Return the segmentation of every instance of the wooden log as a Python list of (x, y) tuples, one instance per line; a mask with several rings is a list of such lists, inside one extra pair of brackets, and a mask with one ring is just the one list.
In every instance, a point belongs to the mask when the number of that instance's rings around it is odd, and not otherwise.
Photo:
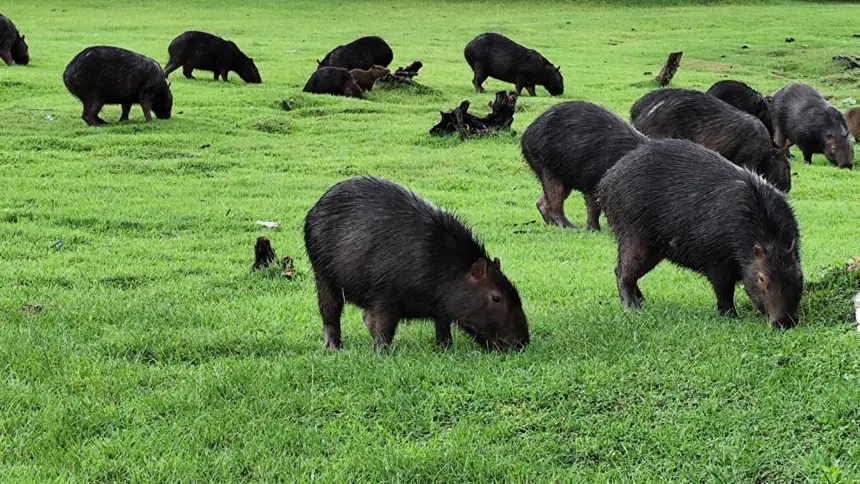
[(664, 66), (656, 78), (657, 81), (661, 87), (666, 87), (671, 81), (680, 65), (680, 63), (683, 52), (672, 52), (669, 56)]

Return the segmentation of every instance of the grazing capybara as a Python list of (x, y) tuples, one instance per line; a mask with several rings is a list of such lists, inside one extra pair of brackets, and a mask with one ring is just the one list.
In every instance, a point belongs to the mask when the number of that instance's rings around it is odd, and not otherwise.
[(484, 93), (483, 82), (489, 77), (515, 84), (517, 96), (521, 94), (524, 87), (531, 96), (536, 96), (535, 87), (541, 85), (553, 96), (563, 95), (564, 90), (563, 79), (560, 70), (535, 50), (527, 48), (502, 35), (495, 33), (485, 33), (476, 37), (465, 46), (464, 55), (474, 74), (473, 85), (478, 93)]
[(21, 35), (12, 21), (3, 15), (0, 15), (0, 58), (8, 65), (17, 64), (26, 66), (29, 62), (29, 56), (28, 47), (25, 41), (25, 37)]
[(643, 145), (629, 153), (605, 174), (598, 188), (599, 198), (618, 242), (618, 261), (615, 271), (620, 299), (626, 308), (640, 309), (643, 298), (637, 282), (663, 259), (705, 275), (714, 287), (719, 314), (735, 317), (734, 288), (739, 280), (754, 304), (774, 326), (789, 327), (799, 323), (798, 307), (803, 291), (803, 280), (799, 252), (799, 233), (793, 212), (782, 193), (759, 176), (726, 160), (716, 152), (685, 140), (656, 140)]
[(853, 108), (847, 111), (844, 116), (845, 116), (847, 123), (849, 132), (853, 137), (855, 142), (860, 142), (860, 107), (856, 107), (858, 108)]
[(319, 94), (326, 94), (360, 98), (364, 98), (363, 90), (356, 83), (349, 71), (343, 68), (325, 67), (319, 69), (313, 73), (303, 89), (303, 92)]
[(155, 60), (121, 48), (105, 46), (95, 46), (87, 48), (74, 57), (65, 69), (63, 80), (69, 92), (81, 100), (84, 106), (82, 118), (91, 127), (107, 123), (98, 116), (104, 104), (119, 104), (123, 107), (120, 121), (127, 121), (132, 104), (140, 104), (147, 122), (151, 121), (151, 111), (160, 119), (169, 119), (172, 113), (173, 98), (163, 70)]
[(451, 322), (455, 324), (486, 349), (523, 348), (529, 341), (527, 322), (517, 290), (501, 272), (499, 259), (491, 259), (483, 246), (455, 216), (428, 203), (417, 195), (394, 183), (380, 178), (358, 177), (341, 182), (327, 191), (307, 214), (304, 227), (306, 249), (315, 275), (326, 348), (341, 348), (341, 315), (345, 302), (363, 308), (363, 318), (376, 346), (385, 347), (392, 342), (399, 320), (428, 319), (435, 323), (436, 344), (443, 347), (451, 345)]
[(522, 153), (544, 188), (536, 205), (546, 223), (566, 228), (574, 228), (564, 214), (564, 202), (572, 190), (582, 191), (587, 211), (587, 229), (599, 231), (600, 207), (596, 198), (597, 185), (605, 172), (627, 153), (648, 140), (625, 121), (601, 106), (586, 101), (574, 101), (554, 105), (537, 118), (524, 132), (521, 142)]
[(368, 70), (375, 65), (387, 67), (393, 59), (393, 53), (390, 47), (380, 36), (369, 36), (357, 39), (348, 44), (339, 46), (327, 54), (322, 61), (318, 61), (318, 68), (329, 67), (343, 68), (347, 70), (358, 69)]
[(714, 150), (734, 163), (759, 173), (787, 194), (791, 187), (791, 177), (787, 151), (776, 147), (766, 128), (756, 117), (741, 111), (711, 95), (699, 91), (684, 89), (660, 89), (647, 94), (638, 100), (631, 109), (631, 119), (634, 127), (646, 136), (657, 139), (666, 138), (685, 139)]
[(247, 83), (261, 83), (261, 76), (253, 60), (242, 52), (234, 42), (225, 40), (212, 34), (196, 31), (188, 31), (175, 38), (168, 46), (169, 60), (164, 69), (166, 76), (182, 66), (185, 78), (194, 79), (192, 74), (194, 69), (214, 72), (214, 80), (221, 78), (224, 82), (228, 82), (228, 73), (232, 71), (237, 73), (241, 79)]
[(771, 108), (774, 125), (774, 139), (777, 145), (787, 149), (796, 144), (803, 154), (805, 163), (811, 163), (813, 153), (823, 153), (830, 162), (840, 168), (853, 169), (854, 151), (848, 136), (848, 126), (845, 118), (839, 110), (828, 103), (812, 86), (796, 83), (782, 88), (773, 95), (774, 100)]
[(390, 73), (387, 68), (378, 65), (374, 65), (369, 70), (351, 69), (350, 73), (358, 86), (364, 91), (370, 91), (377, 80)]
[(771, 137), (774, 131), (770, 113), (770, 104), (773, 98), (763, 96), (746, 84), (742, 82), (734, 80), (724, 80), (716, 83), (708, 89), (707, 93), (725, 102), (742, 111), (752, 115), (759, 119), (767, 129)]

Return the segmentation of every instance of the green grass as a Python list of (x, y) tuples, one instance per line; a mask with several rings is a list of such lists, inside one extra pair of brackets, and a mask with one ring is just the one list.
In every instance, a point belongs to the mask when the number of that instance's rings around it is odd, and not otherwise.
[[(0, 481), (153, 481), (316, 480), (331, 481), (642, 481), (656, 479), (729, 482), (860, 481), (860, 353), (847, 299), (829, 297), (824, 283), (804, 307), (802, 328), (772, 331), (740, 289), (736, 292), (741, 319), (717, 318), (713, 294), (704, 278), (664, 263), (641, 282), (647, 305), (639, 315), (620, 310), (614, 282), (615, 243), (610, 233), (567, 232), (535, 222), (538, 185), (519, 155), (518, 136), (460, 142), (426, 135), (443, 111), (468, 98), (480, 114), (494, 91), (508, 87), (490, 79), (487, 94), (475, 95), (461, 48), (480, 31), (499, 31), (535, 48), (562, 67), (567, 88), (563, 99), (522, 97), (514, 126), (518, 134), (548, 106), (563, 100), (589, 99), (625, 115), (632, 102), (651, 88), (646, 71), (657, 72), (669, 51), (685, 51), (674, 86), (704, 89), (721, 78), (739, 78), (768, 93), (791, 81), (810, 82), (836, 103), (859, 92), (860, 76), (831, 61), (833, 54), (860, 54), (859, 6), (832, 2), (626, 8), (623, 3), (501, 2), (166, 2), (10, 1), (2, 9), (28, 37), (33, 64), (0, 71)], [(462, 215), (521, 290), (534, 344), (516, 355), (486, 354), (461, 334), (450, 351), (436, 351), (430, 324), (401, 325), (392, 353), (377, 354), (355, 308), (344, 313), (344, 351), (324, 352), (312, 278), (300, 235), (303, 216), (325, 189), (346, 177), (365, 174), (387, 177)], [(174, 117), (146, 125), (137, 106), (129, 123), (86, 128), (78, 101), (65, 91), (60, 77), (67, 62), (89, 44), (119, 45), (166, 62), (166, 47), (175, 35), (194, 28), (230, 37), (257, 61), (264, 84), (217, 83), (201, 71), (197, 82), (173, 74)], [(798, 216), (804, 269), (810, 281), (860, 252), (860, 173), (834, 169), (819, 155), (811, 167), (798, 162), (790, 201)], [(416, 80), (436, 90), (421, 93), (374, 90), (366, 101), (300, 94), (315, 64), (331, 47), (366, 34), (382, 34), (395, 50), (395, 67), (419, 59), (426, 65)], [(250, 271), (253, 242), (260, 234), (270, 237), (279, 257), (293, 256), (299, 270), (293, 282)], [(566, 204), (571, 221), (584, 223), (584, 205), (576, 193)], [(278, 231), (258, 227), (255, 220), (280, 221)], [(110, 106), (102, 116), (116, 122), (120, 107)]]

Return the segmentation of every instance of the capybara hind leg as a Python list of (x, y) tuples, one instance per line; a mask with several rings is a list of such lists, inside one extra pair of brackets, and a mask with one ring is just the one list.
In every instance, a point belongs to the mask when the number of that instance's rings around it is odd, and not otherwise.
[(223, 81), (224, 82), (229, 82), (228, 77), (229, 70), (222, 70), (220, 73), (221, 78)]
[(473, 80), (473, 85), (477, 93), (482, 93), (485, 91), (482, 85), (487, 78), (481, 65), (482, 64), (476, 64), (473, 68), (474, 73)]
[(812, 159), (813, 153), (807, 151), (803, 149), (801, 149), (801, 151), (803, 155), (803, 159), (804, 163), (808, 164), (812, 164)]
[(452, 344), (451, 321), (440, 319), (434, 320), (435, 328), (435, 341), (436, 345), (442, 348), (450, 347)]
[(379, 348), (385, 348), (389, 346), (393, 340), (397, 325), (399, 321), (399, 315), (394, 311), (383, 309), (372, 308), (364, 311), (363, 314), (364, 321), (370, 332), (375, 346)]
[(515, 91), (517, 96), (520, 96), (522, 93), (522, 91), (525, 87), (525, 81), (521, 78), (517, 78), (515, 81)]
[(319, 278), (316, 278), (318, 301), (320, 313), (323, 321), (324, 337), (324, 347), (328, 349), (338, 349), (342, 347), (341, 336), (341, 316), (344, 305), (343, 294), (334, 290), (329, 283)]
[(177, 62), (172, 61), (174, 60), (170, 60), (164, 69), (165, 75), (165, 77), (169, 77), (170, 74), (176, 70), (182, 65)]
[(7, 65), (11, 65), (13, 64), (13, 60), (11, 55), (11, 51), (9, 49), (5, 49), (1, 51), (0, 52), (0, 59), (2, 59)]
[(120, 119), (120, 121), (128, 121), (130, 112), (132, 107), (132, 104), (123, 104), (122, 107), (122, 113)]
[(643, 298), (641, 291), (638, 286), (638, 280), (653, 269), (661, 259), (658, 255), (643, 242), (629, 236), (619, 237), (618, 260), (615, 270), (619, 295), (623, 306), (628, 309), (636, 310), (641, 309)]
[(193, 75), (193, 68), (189, 66), (185, 65), (184, 67), (183, 65), (183, 74), (186, 78), (190, 79), (194, 79)]
[(85, 103), (82, 118), (89, 126), (98, 126), (107, 123), (98, 116), (105, 103), (97, 100)]
[(593, 231), (600, 231), (599, 217), (601, 212), (600, 206), (596, 198), (593, 194), (588, 194), (584, 193), (583, 196), (585, 202), (587, 214), (587, 229)]
[(706, 274), (713, 287), (717, 301), (717, 310), (721, 316), (734, 317), (738, 317), (734, 304), (734, 298), (735, 280), (730, 271), (724, 268), (715, 268), (708, 271)]
[(545, 220), (550, 219), (548, 223), (556, 225), (563, 228), (573, 229), (574, 227), (565, 216), (564, 211), (564, 203), (570, 191), (565, 189), (562, 183), (551, 179), (545, 179), (543, 183), (546, 206), (542, 214)]

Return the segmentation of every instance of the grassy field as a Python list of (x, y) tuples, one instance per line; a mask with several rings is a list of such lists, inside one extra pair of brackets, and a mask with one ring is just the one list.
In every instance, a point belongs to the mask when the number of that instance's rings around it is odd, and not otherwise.
[[(826, 289), (804, 304), (802, 328), (772, 331), (738, 288), (739, 320), (719, 319), (710, 287), (703, 278), (664, 263), (640, 283), (648, 302), (640, 315), (621, 311), (614, 281), (615, 243), (610, 233), (565, 231), (543, 225), (534, 206), (539, 186), (521, 158), (517, 135), (462, 142), (427, 135), (440, 114), (467, 98), (480, 114), (494, 91), (509, 87), (491, 79), (484, 95), (475, 94), (461, 48), (478, 33), (496, 30), (539, 50), (563, 70), (566, 88), (563, 98), (522, 97), (513, 128), (518, 134), (547, 107), (562, 100), (589, 99), (624, 115), (672, 50), (685, 51), (674, 86), (704, 89), (717, 80), (737, 77), (768, 93), (794, 80), (812, 84), (842, 109), (842, 99), (860, 95), (860, 76), (831, 61), (836, 54), (860, 54), (859, 4), (821, 3), (647, 7), (545, 2), (202, 2), (12, 0), (1, 7), (28, 38), (31, 66), (0, 70), (0, 480), (291, 481), (573, 481), (670, 479), (721, 482), (860, 481), (860, 352), (846, 299), (827, 307)], [(524, 353), (486, 354), (460, 333), (451, 351), (434, 350), (431, 324), (401, 326), (391, 354), (376, 353), (356, 309), (344, 313), (344, 351), (324, 352), (312, 276), (300, 232), (306, 211), (330, 185), (362, 173), (387, 177), (462, 215), (519, 287), (532, 330), (532, 344)], [(257, 62), (264, 84), (218, 83), (202, 72), (195, 82), (173, 74), (174, 118), (146, 124), (136, 106), (128, 123), (88, 129), (80, 118), (81, 106), (62, 86), (62, 69), (87, 45), (121, 45), (166, 63), (167, 45), (177, 34), (196, 28), (234, 39)], [(819, 155), (810, 167), (796, 161), (790, 201), (799, 218), (804, 271), (809, 282), (860, 252), (860, 173), (834, 169)], [(300, 91), (318, 59), (339, 43), (370, 33), (384, 36), (395, 51), (394, 66), (420, 59), (426, 64), (417, 80), (435, 90), (423, 92), (373, 90), (367, 101), (303, 95)], [(290, 282), (273, 273), (250, 273), (254, 239), (269, 236), (278, 255), (296, 259), (297, 277)], [(583, 200), (574, 193), (566, 206), (572, 222), (584, 224)], [(102, 111), (108, 121), (119, 119), (119, 105)], [(278, 231), (257, 226), (255, 220), (279, 221)]]

